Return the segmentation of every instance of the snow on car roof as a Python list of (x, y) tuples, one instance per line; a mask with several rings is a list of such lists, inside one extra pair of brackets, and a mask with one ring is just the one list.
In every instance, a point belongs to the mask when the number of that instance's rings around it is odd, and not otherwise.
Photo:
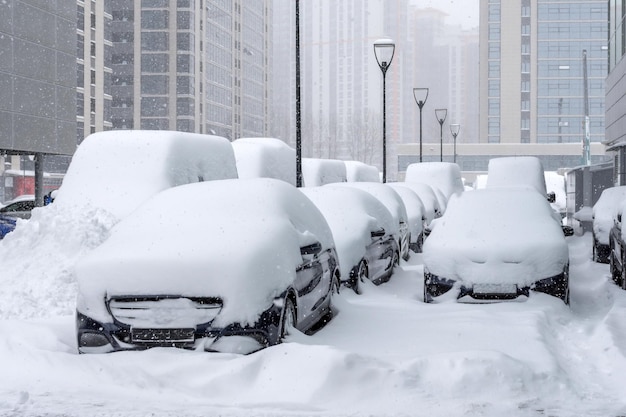
[(346, 166), (344, 162), (345, 161), (329, 159), (307, 158), (302, 158), (302, 173), (304, 186), (311, 187), (319, 186), (331, 183), (347, 182)]
[(232, 142), (239, 178), (273, 178), (285, 181), (295, 186), (296, 184), (296, 151), (291, 147), (281, 140), (273, 138), (240, 138)]
[(458, 193), (462, 193), (464, 189), (460, 168), (456, 163), (440, 162), (423, 162), (417, 163), (409, 164), (406, 170), (405, 179), (406, 182), (413, 182), (424, 183), (441, 190), (447, 199), (453, 194)]
[(403, 187), (411, 189), (418, 195), (424, 206), (427, 223), (429, 223), (435, 219), (435, 212), (443, 212), (438, 199), (432, 187), (426, 184), (414, 182), (398, 182), (396, 183), (386, 183), (394, 187)]
[(113, 131), (99, 132), (88, 136), (81, 144), (74, 155), (56, 199), (57, 204), (73, 209), (87, 205), (103, 209), (120, 218), (124, 217), (151, 196), (164, 189), (186, 183), (218, 179), (237, 178), (237, 173), (233, 150), (229, 141), (222, 137), (189, 133), (166, 131), (137, 131)]
[(407, 223), (408, 216), (402, 198), (391, 188), (386, 186), (386, 184), (374, 182), (353, 182), (351, 183), (342, 183), (337, 185), (341, 186), (357, 188), (368, 192), (381, 201), (387, 208), (398, 224), (401, 222)]
[(204, 182), (174, 187), (159, 193), (114, 227), (108, 240), (80, 261), (76, 266), (80, 296), (84, 300), (78, 308), (93, 308), (87, 312), (96, 320), (105, 318), (107, 314), (103, 301), (105, 295), (177, 295), (222, 297), (224, 304), (219, 320), (222, 325), (235, 322), (252, 324), (294, 280), (296, 268), (302, 261), (299, 248), (319, 241), (324, 249), (334, 247), (332, 235), (322, 214), (298, 189), (282, 181), (273, 179), (241, 179)]
[(420, 198), (416, 192), (407, 187), (394, 185), (398, 183), (386, 183), (386, 185), (391, 187), (401, 198), (404, 204), (407, 214), (409, 228), (411, 235), (411, 241), (416, 241), (416, 240), (423, 230), (423, 220), (426, 216), (424, 206)]
[(593, 216), (593, 230), (599, 242), (603, 244), (609, 244), (609, 234), (612, 227), (613, 227), (615, 215), (617, 214), (619, 208), (626, 200), (626, 185), (604, 189), (600, 197), (594, 205), (592, 210)]
[(375, 166), (369, 165), (359, 161), (344, 161), (346, 168), (347, 182), (380, 182), (380, 175), (378, 170)]
[(320, 187), (306, 187), (300, 189), (320, 210), (326, 219), (332, 231), (339, 259), (342, 279), (347, 280), (351, 270), (363, 257), (367, 246), (371, 241), (371, 232), (384, 228), (387, 233), (393, 235), (397, 234), (398, 226), (386, 207), (376, 198), (364, 190), (343, 187), (330, 184)]
[(527, 156), (518, 156), (514, 157), (503, 157), (489, 159), (486, 188), (497, 187), (527, 186), (533, 188), (545, 197), (547, 193), (543, 166), (541, 162), (537, 157)]
[[(561, 227), (552, 215), (552, 210), (545, 197), (529, 188), (488, 188), (465, 193), (451, 200), (444, 216), (436, 220), (431, 234), (424, 243), (423, 258), (425, 268), (436, 275), (455, 280), (462, 276), (464, 281), (475, 282), (491, 282), (495, 279), (525, 285), (532, 283), (538, 275), (544, 278), (560, 274), (568, 260), (568, 250)], [(504, 273), (514, 266), (519, 273)]]

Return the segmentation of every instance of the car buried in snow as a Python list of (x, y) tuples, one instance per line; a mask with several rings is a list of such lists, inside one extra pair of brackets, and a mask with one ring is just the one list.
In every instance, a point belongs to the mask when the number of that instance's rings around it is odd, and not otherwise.
[(451, 201), (444, 215), (435, 221), (430, 236), (425, 241), (423, 251), (424, 275), (424, 302), (455, 300), (462, 302), (490, 302), (506, 300), (523, 300), (529, 297), (531, 291), (546, 293), (562, 299), (565, 303), (569, 304), (569, 260), (568, 247), (559, 223), (554, 217), (550, 205), (544, 196), (529, 188), (515, 187), (494, 187), (464, 193)]
[(82, 354), (164, 347), (173, 347), (224, 352), (249, 353), (280, 342), (292, 326), (305, 333), (332, 315), (331, 305), (333, 292), (338, 290), (340, 275), (332, 234), (322, 214), (297, 188), (281, 180), (262, 178), (211, 181), (177, 186), (158, 193), (113, 228), (109, 239), (77, 264), (78, 292), (76, 317), (78, 349)]
[(320, 210), (325, 217), (332, 231), (339, 259), (342, 281), (344, 285), (353, 289), (356, 293), (360, 293), (361, 283), (368, 279), (375, 284), (379, 284), (389, 280), (398, 261), (398, 247), (395, 238), (398, 226), (388, 209), (378, 199), (363, 190), (329, 184), (319, 187), (305, 187), (300, 189)]
[(604, 190), (592, 209), (592, 235), (593, 239), (592, 254), (592, 261), (602, 263), (610, 263), (611, 248), (609, 243), (611, 230), (615, 223), (616, 215), (618, 210), (626, 199), (626, 186), (609, 187)]

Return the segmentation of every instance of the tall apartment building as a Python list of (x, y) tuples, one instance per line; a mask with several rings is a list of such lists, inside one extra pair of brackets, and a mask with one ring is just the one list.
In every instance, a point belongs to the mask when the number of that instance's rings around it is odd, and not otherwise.
[(123, 0), (110, 0), (112, 53), (111, 58), (112, 77), (111, 94), (112, 98), (111, 123), (113, 129), (164, 129), (220, 135), (232, 139), (244, 136), (265, 136), (269, 130), (268, 121), (270, 24), (271, 6), (268, 0)]
[(608, 50), (609, 74), (606, 79), (606, 99), (605, 103), (606, 109), (605, 115), (606, 129), (605, 142), (608, 154), (612, 157), (614, 164), (614, 185), (626, 185), (626, 60), (626, 3), (622, 0), (609, 0), (609, 39)]
[[(492, 144), (567, 144), (582, 143), (585, 132), (583, 123), (588, 113), (591, 142), (600, 143), (604, 138), (604, 82), (607, 72), (607, 0), (570, 1), (532, 0), (481, 0), (480, 54), (480, 142)], [(575, 166), (581, 163), (582, 154), (557, 154), (544, 157), (544, 164), (549, 169)], [(583, 67), (583, 54), (586, 54), (587, 68)], [(601, 155), (593, 155), (593, 159), (600, 159)], [(588, 106), (584, 101), (588, 95)]]
[(97, 131), (112, 129), (111, 116), (111, 86), (112, 70), (110, 66), (110, 61), (112, 42), (111, 43), (110, 25), (112, 17), (109, 9), (110, 1), (82, 0), (77, 0), (77, 24), (76, 33), (77, 49), (76, 62), (77, 86), (76, 97), (77, 143), (81, 142), (88, 135)]

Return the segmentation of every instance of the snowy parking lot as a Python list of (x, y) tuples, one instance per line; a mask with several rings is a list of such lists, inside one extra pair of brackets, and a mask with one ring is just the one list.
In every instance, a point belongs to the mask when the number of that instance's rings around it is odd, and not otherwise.
[[(141, 352), (123, 352), (99, 355), (77, 355), (72, 304), (57, 296), (57, 305), (49, 299), (59, 295), (37, 289), (28, 273), (39, 271), (38, 260), (22, 267), (23, 289), (16, 291), (16, 280), (2, 280), (0, 335), (0, 416), (412, 416), (626, 416), (626, 293), (611, 283), (607, 264), (591, 263), (591, 235), (569, 238), (571, 277), (571, 306), (545, 294), (532, 294), (528, 301), (492, 304), (422, 303), (423, 283), (421, 255), (415, 254), (398, 268), (389, 282), (379, 286), (365, 285), (361, 296), (344, 289), (336, 299), (337, 316), (325, 327), (313, 335), (293, 334), (286, 343), (245, 356), (160, 348)], [(37, 317), (30, 313), (39, 301), (50, 312)], [(60, 287), (71, 293), (73, 286), (68, 282)]]

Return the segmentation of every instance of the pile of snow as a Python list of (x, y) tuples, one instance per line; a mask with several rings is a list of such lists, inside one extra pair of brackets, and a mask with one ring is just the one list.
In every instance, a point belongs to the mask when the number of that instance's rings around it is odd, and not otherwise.
[(369, 165), (359, 161), (344, 161), (346, 166), (347, 182), (380, 182), (380, 175), (378, 170), (375, 166)]
[[(592, 209), (593, 229), (596, 238), (601, 244), (608, 245), (610, 231), (614, 224), (616, 214), (626, 200), (626, 186), (619, 186), (605, 189), (598, 200), (594, 205)], [(580, 215), (576, 218), (580, 220), (585, 220)]]
[(517, 284), (521, 287), (528, 286), (540, 279), (561, 274), (568, 263), (568, 250), (560, 225), (553, 219), (551, 207), (543, 196), (531, 189), (523, 188), (487, 188), (466, 193), (452, 200), (444, 216), (436, 221), (432, 232), (424, 243), (423, 254), (424, 267), (434, 274), (444, 278), (463, 281), (467, 286), (477, 283), (506, 283)]
[(110, 322), (110, 316), (103, 300), (108, 296), (148, 296), (156, 294), (168, 294), (189, 297), (217, 297), (223, 300), (223, 307), (214, 324), (219, 327), (234, 323), (253, 324), (261, 313), (270, 307), (274, 299), (295, 283), (296, 269), (303, 262), (299, 248), (320, 241), (323, 250), (334, 247), (331, 231), (319, 210), (296, 188), (280, 180), (260, 178), (261, 179), (211, 181), (174, 187), (157, 194), (133, 213), (117, 224), (108, 240), (81, 260), (76, 266), (79, 288), (78, 310), (97, 321)]
[(367, 247), (372, 241), (371, 233), (382, 228), (390, 235), (398, 235), (398, 225), (384, 205), (372, 195), (362, 190), (336, 186), (332, 184), (321, 187), (306, 187), (300, 189), (320, 210), (326, 219), (332, 231), (339, 260), (342, 281), (348, 281), (350, 277), (350, 270), (363, 259)]
[(296, 184), (296, 151), (284, 142), (278, 139), (272, 138), (241, 138), (232, 142), (232, 146), (234, 151), (239, 178), (273, 178), (285, 181), (295, 186)]
[(406, 170), (405, 178), (405, 182), (424, 183), (430, 185), (433, 189), (437, 189), (441, 191), (445, 197), (446, 201), (454, 194), (460, 194), (465, 190), (462, 178), (460, 168), (456, 163), (442, 162), (423, 162), (417, 163), (409, 164)]
[(326, 184), (347, 182), (346, 164), (340, 160), (309, 158), (302, 158), (302, 167), (303, 185), (307, 187), (312, 187), (321, 186)]

